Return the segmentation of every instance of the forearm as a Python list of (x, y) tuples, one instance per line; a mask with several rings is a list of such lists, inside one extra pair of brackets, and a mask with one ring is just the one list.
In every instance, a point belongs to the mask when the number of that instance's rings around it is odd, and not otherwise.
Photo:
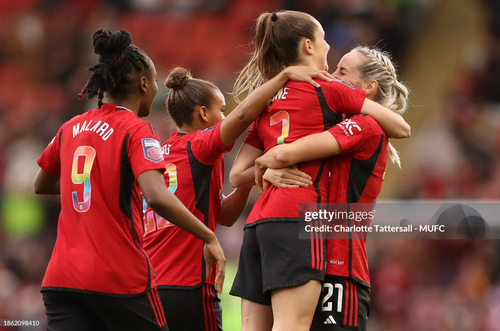
[(240, 172), (240, 171), (235, 172), (231, 171), (230, 176), (230, 182), (231, 186), (236, 188), (254, 184), (254, 167), (252, 164), (252, 166)]
[(207, 227), (188, 210), (176, 196), (172, 194), (167, 189), (167, 191), (171, 196), (165, 199), (163, 203), (158, 203), (154, 205), (150, 205), (153, 210), (160, 216), (184, 230), (192, 234), (205, 242), (210, 242), (214, 240), (215, 236), (214, 232)]
[(225, 147), (231, 146), (234, 142), (247, 127), (260, 116), (267, 106), (269, 101), (287, 81), (287, 75), (282, 71), (281, 73), (255, 90), (224, 119), (221, 125), (221, 136), (222, 142)]
[(297, 163), (326, 158), (332, 156), (337, 155), (341, 152), (341, 148), (337, 141), (330, 133), (325, 131), (325, 132), (310, 135), (299, 139), (289, 144), (279, 145), (271, 149), (265, 154), (257, 159), (255, 163), (262, 167), (275, 169), (287, 167)]
[(218, 219), (218, 224), (225, 226), (232, 226), (238, 219), (246, 208), (251, 191), (253, 185), (246, 185), (248, 186), (239, 187), (234, 190), (231, 194), (224, 198), (221, 209)]
[(367, 114), (373, 117), (387, 134), (391, 138), (401, 139), (402, 138), (408, 138), (411, 134), (411, 128), (408, 123), (404, 120), (402, 116), (379, 104), (368, 99), (366, 99), (361, 110), (361, 113)]
[(239, 187), (255, 183), (254, 182), (254, 167), (255, 161), (258, 157), (262, 155), (262, 150), (254, 147), (248, 144), (244, 143), (241, 148), (231, 169), (230, 176), (230, 180), (231, 186), (235, 187)]
[(188, 210), (177, 197), (168, 190), (165, 184), (162, 172), (157, 170), (149, 170), (140, 174), (137, 179), (139, 185), (142, 191), (143, 196), (147, 203), (157, 214), (186, 231), (208, 243), (216, 240), (215, 234), (209, 229)]
[(238, 116), (240, 120), (248, 122), (249, 124), (255, 120), (259, 116), (262, 111), (267, 105), (270, 99), (285, 85), (288, 80), (288, 76), (285, 69), (273, 78), (262, 85), (252, 92), (235, 110), (239, 111), (238, 112)]

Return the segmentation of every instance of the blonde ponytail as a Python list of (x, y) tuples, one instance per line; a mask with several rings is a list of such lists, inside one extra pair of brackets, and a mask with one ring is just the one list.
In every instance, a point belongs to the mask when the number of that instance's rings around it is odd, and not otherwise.
[[(374, 101), (386, 107), (399, 114), (403, 114), (407, 110), (408, 106), (409, 91), (408, 87), (398, 80), (397, 71), (394, 65), (390, 54), (375, 47), (371, 48), (366, 46), (356, 46), (353, 50), (359, 52), (368, 60), (358, 68), (361, 77), (366, 80), (370, 81), (374, 80), (378, 82), (378, 90)], [(389, 155), (392, 162), (401, 168), (401, 163), (399, 154), (395, 148), (389, 142)]]

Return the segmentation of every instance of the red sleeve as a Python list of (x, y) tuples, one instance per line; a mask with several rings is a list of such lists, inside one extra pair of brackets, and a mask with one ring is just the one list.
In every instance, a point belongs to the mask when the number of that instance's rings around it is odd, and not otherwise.
[(143, 121), (139, 127), (133, 132), (131, 134), (128, 145), (128, 155), (132, 170), (136, 178), (143, 172), (149, 170), (165, 170), (165, 164), (162, 152), (161, 151), (161, 146), (160, 141), (147, 122)]
[(336, 125), (328, 130), (335, 138), (342, 148), (341, 155), (355, 153), (363, 148), (363, 142), (373, 136), (382, 134), (380, 130), (376, 128), (378, 125), (374, 119), (367, 115), (360, 116), (358, 115), (349, 118)]
[(60, 128), (56, 135), (49, 144), (38, 159), (37, 162), (41, 169), (48, 174), (52, 176), (59, 177), (60, 175), (60, 170), (61, 166), (59, 154), (60, 148), (60, 141), (63, 128)]
[(204, 164), (209, 165), (214, 164), (217, 158), (224, 153), (231, 151), (232, 145), (226, 149), (223, 144), (221, 138), (220, 129), (222, 121), (216, 125), (206, 129), (196, 132), (195, 136), (191, 140), (191, 148), (194, 155), (198, 160)]
[(331, 82), (322, 84), (321, 86), (327, 105), (336, 113), (343, 112), (341, 113), (356, 114), (360, 113), (360, 112), (366, 97), (366, 92), (338, 80), (336, 80)]
[(252, 146), (260, 150), (264, 151), (264, 145), (262, 141), (260, 139), (258, 135), (255, 122), (253, 122), (249, 131), (244, 141), (244, 143)]

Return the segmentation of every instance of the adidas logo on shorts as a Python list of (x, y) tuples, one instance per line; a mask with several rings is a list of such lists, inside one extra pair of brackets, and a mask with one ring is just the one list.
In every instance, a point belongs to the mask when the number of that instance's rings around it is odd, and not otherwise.
[(324, 324), (337, 324), (332, 315), (331, 315), (325, 320)]

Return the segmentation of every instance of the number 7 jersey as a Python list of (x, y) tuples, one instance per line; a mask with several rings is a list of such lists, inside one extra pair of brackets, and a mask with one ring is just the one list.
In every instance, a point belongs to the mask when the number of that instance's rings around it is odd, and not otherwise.
[[(265, 112), (254, 123), (245, 140), (246, 143), (265, 152), (278, 144), (289, 143), (308, 135), (325, 131), (339, 122), (341, 118), (341, 112), (355, 114), (360, 112), (367, 93), (339, 81), (326, 82), (319, 80), (315, 80), (322, 86), (318, 89), (305, 82), (289, 81), (281, 91), (273, 98), (272, 102)], [(326, 160), (315, 160), (298, 164), (298, 169), (311, 176), (313, 183), (310, 187), (290, 188), (278, 188), (271, 186), (260, 196), (247, 220), (247, 226), (270, 221), (297, 221), (299, 217), (299, 203), (317, 203), (326, 202), (328, 194), (328, 172)]]
[(44, 172), (52, 176), (60, 177), (61, 212), (59, 218), (57, 238), (42, 285), (42, 290), (64, 290), (121, 295), (143, 294), (156, 285), (153, 279), (153, 270), (143, 247), (142, 209), (139, 189), (136, 179), (143, 172), (149, 170), (164, 170), (165, 166), (156, 132), (152, 126), (125, 108), (106, 103), (99, 109), (93, 109), (66, 122), (39, 158), (38, 163)]

